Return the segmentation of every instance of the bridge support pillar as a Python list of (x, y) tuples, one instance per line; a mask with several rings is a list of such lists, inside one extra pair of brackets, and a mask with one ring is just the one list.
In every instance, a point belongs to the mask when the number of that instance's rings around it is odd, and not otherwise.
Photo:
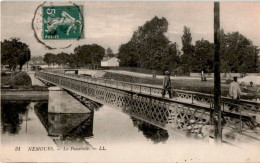
[(88, 113), (92, 111), (83, 105), (73, 97), (65, 91), (59, 87), (58, 86), (52, 87), (48, 88), (49, 92), (48, 113)]

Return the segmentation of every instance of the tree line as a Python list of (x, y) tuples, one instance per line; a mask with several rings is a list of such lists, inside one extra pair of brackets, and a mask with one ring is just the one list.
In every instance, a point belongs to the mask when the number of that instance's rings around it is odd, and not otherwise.
[[(220, 68), (221, 72), (234, 72), (234, 73), (238, 72), (242, 73), (249, 72), (259, 72), (259, 61), (258, 57), (259, 51), (258, 47), (254, 45), (250, 40), (238, 32), (234, 32), (225, 34), (223, 29), (221, 29), (220, 34), (220, 54), (221, 64)], [(208, 72), (213, 72), (214, 54), (214, 44), (202, 39), (195, 42), (195, 46), (191, 44), (192, 39), (190, 29), (184, 26), (184, 33), (182, 37), (182, 42), (183, 46), (182, 49), (183, 53), (181, 56), (181, 62), (184, 72), (199, 72), (203, 71)]]
[[(57, 64), (63, 66), (67, 66), (73, 68), (78, 68), (85, 67), (94, 69), (100, 66), (100, 63), (103, 58), (105, 55), (105, 50), (102, 46), (95, 44), (91, 44), (93, 45), (85, 45), (79, 46), (74, 49), (74, 52), (69, 54), (67, 53), (62, 52), (57, 54), (50, 53), (46, 53), (44, 56), (43, 61), (49, 65), (54, 64), (52, 65)], [(110, 47), (108, 50), (110, 49), (111, 51)]]
[(9, 68), (14, 71), (17, 68), (22, 71), (22, 67), (26, 62), (30, 61), (34, 62), (43, 60), (46, 64), (51, 65), (57, 64), (63, 66), (74, 68), (84, 67), (91, 68), (95, 69), (100, 66), (101, 60), (105, 57), (111, 58), (115, 55), (111, 49), (112, 48), (108, 48), (105, 52), (105, 49), (101, 46), (96, 44), (86, 45), (79, 46), (75, 48), (73, 53), (68, 54), (63, 52), (56, 54), (51, 53), (47, 53), (42, 57), (40, 56), (31, 58), (31, 52), (28, 45), (25, 43), (21, 42), (19, 38), (12, 38), (9, 40), (4, 40), (1, 44), (1, 59), (2, 65), (9, 65)]
[[(156, 15), (155, 17), (138, 28), (133, 34), (130, 40), (126, 44), (121, 44), (117, 55), (116, 56), (110, 48), (106, 50), (101, 46), (96, 44), (86, 45), (82, 45), (75, 48), (73, 53), (68, 54), (63, 52), (57, 54), (47, 53), (44, 56), (43, 61), (49, 65), (56, 64), (76, 68), (80, 67), (95, 68), (99, 67), (101, 60), (105, 57), (110, 58), (114, 56), (118, 57), (120, 61), (120, 66), (129, 67), (135, 67), (155, 70), (161, 72), (168, 70), (177, 74), (183, 74), (193, 72), (213, 72), (214, 54), (214, 44), (208, 41), (203, 39), (195, 41), (195, 44), (192, 44), (192, 35), (189, 27), (184, 27), (182, 38), (182, 48), (180, 48), (176, 42), (171, 42), (165, 34), (168, 30), (168, 22), (165, 17), (159, 18)], [(258, 55), (260, 50), (249, 39), (238, 32), (226, 33), (225, 34), (223, 28), (220, 33), (220, 44), (221, 72), (260, 72), (259, 58)], [(21, 70), (23, 65), (31, 59), (31, 53), (29, 47), (26, 43), (21, 42), (19, 38), (12, 38), (9, 40), (4, 40), (1, 44), (1, 60), (3, 65), (9, 65), (12, 69), (17, 67)]]
[[(119, 54), (120, 66), (138, 67), (160, 71), (168, 70), (180, 74), (192, 72), (213, 72), (214, 54), (214, 44), (208, 41), (203, 39), (195, 41), (194, 46), (192, 43), (192, 38), (190, 28), (184, 27), (182, 38), (182, 46), (181, 51), (176, 43), (172, 43), (165, 35), (168, 29), (168, 21), (163, 17), (159, 19), (156, 15), (152, 20), (148, 21), (142, 26), (141, 26), (134, 32), (130, 41), (120, 46), (118, 56)], [(258, 47), (254, 45), (250, 40), (238, 32), (226, 33), (225, 34), (223, 28), (221, 31), (221, 45), (220, 49), (221, 63), (221, 72), (259, 72), (259, 61), (258, 57), (259, 51)]]

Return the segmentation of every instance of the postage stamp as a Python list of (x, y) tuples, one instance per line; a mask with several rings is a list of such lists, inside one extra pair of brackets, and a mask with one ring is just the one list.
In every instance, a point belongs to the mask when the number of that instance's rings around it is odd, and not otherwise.
[(31, 21), (31, 27), (34, 33), (33, 37), (36, 39), (37, 43), (41, 44), (45, 49), (52, 50), (65, 49), (70, 48), (85, 39), (84, 34), (85, 30), (84, 11), (84, 6), (82, 2), (58, 2), (46, 1), (48, 2), (43, 2), (36, 4), (39, 6), (35, 6), (33, 12), (32, 10), (33, 17)]
[(68, 39), (75, 39), (82, 38), (84, 37), (83, 32), (83, 17), (82, 19), (83, 13), (83, 7), (82, 5), (80, 6), (43, 6), (42, 8), (43, 32), (42, 30), (43, 36), (43, 40), (49, 40)]

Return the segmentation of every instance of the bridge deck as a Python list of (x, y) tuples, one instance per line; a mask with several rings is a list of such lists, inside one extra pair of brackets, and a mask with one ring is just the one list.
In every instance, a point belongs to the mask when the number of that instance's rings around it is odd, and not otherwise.
[[(213, 96), (211, 95), (193, 92), (178, 90), (173, 89), (174, 99), (164, 98), (161, 97), (162, 88), (153, 87), (117, 81), (88, 77), (84, 77), (76, 75), (72, 75), (48, 72), (37, 72), (36, 77), (42, 80), (61, 87), (70, 91), (78, 95), (83, 96), (98, 102), (111, 104), (125, 109), (129, 113), (156, 124), (160, 126), (168, 126), (187, 131), (189, 130), (193, 133), (203, 135), (203, 126), (211, 124), (213, 115)], [(225, 116), (224, 119), (230, 124), (236, 127), (238, 125), (240, 132), (256, 127), (255, 118), (251, 113), (255, 114), (259, 114), (259, 103), (243, 100), (239, 104), (234, 104), (232, 99), (223, 97), (222, 100), (222, 110)], [(230, 106), (235, 107), (229, 111)], [(245, 126), (250, 126), (246, 128)]]

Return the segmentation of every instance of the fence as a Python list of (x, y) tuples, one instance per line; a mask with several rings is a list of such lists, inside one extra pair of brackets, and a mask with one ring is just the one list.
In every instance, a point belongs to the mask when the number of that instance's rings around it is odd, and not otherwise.
[[(246, 76), (260, 76), (260, 73), (220, 73), (220, 76), (223, 78), (229, 78), (238, 77), (238, 78)], [(212, 78), (214, 77), (214, 73), (204, 73), (204, 76), (208, 78)], [(190, 76), (193, 77), (201, 77), (201, 73), (190, 73)]]

